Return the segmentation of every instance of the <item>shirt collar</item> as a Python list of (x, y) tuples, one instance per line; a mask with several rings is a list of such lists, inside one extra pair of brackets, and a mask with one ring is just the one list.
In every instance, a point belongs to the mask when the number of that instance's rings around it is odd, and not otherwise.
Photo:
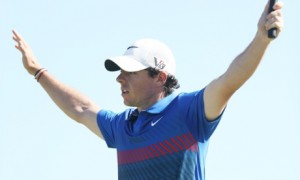
[(145, 111), (152, 114), (157, 114), (163, 111), (170, 103), (176, 96), (176, 95), (177, 94), (173, 93), (171, 94), (166, 97), (165, 97), (157, 102)]

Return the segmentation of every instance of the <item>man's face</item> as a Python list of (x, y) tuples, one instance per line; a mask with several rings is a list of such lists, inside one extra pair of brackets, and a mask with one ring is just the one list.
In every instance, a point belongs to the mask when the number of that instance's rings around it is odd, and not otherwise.
[(135, 72), (128, 72), (121, 70), (120, 75), (118, 76), (116, 80), (120, 83), (121, 87), (121, 94), (124, 100), (124, 104), (128, 106), (131, 106), (136, 107), (140, 110), (144, 110), (148, 108), (160, 99), (161, 93), (163, 88), (161, 84), (160, 82), (159, 84), (158, 76), (153, 78), (149, 76), (148, 72), (147, 70), (143, 70)]

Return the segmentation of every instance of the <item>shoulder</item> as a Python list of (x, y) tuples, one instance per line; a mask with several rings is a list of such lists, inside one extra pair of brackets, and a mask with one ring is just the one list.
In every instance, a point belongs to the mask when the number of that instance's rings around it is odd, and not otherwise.
[(113, 111), (104, 109), (101, 109), (97, 114), (97, 118), (98, 122), (100, 120), (107, 120), (111, 121), (116, 120), (123, 120), (121, 119), (125, 120), (128, 119), (130, 115), (134, 110), (133, 108), (129, 108), (125, 110), (125, 111), (117, 113)]
[(186, 100), (186, 102), (194, 100), (199, 98), (202, 99), (203, 99), (203, 95), (204, 95), (205, 88), (203, 88), (203, 89), (191, 92), (183, 92), (178, 94), (176, 98), (177, 100), (181, 102), (185, 102)]
[(173, 112), (173, 113), (175, 112), (182, 113), (189, 110), (190, 108), (194, 107), (197, 109), (199, 109), (199, 105), (203, 105), (203, 99), (204, 89), (201, 89), (201, 90), (190, 92), (182, 92), (176, 95), (176, 96), (169, 104), (167, 108), (166, 107), (167, 112), (169, 110)]

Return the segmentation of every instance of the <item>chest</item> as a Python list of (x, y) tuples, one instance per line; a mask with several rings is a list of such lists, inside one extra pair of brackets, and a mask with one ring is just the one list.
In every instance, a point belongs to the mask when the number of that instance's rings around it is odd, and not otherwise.
[(118, 157), (120, 161), (124, 160), (128, 163), (127, 161), (142, 161), (148, 159), (172, 154), (184, 151), (197, 151), (197, 143), (193, 135), (189, 132), (188, 128), (185, 123), (181, 116), (161, 114), (155, 115), (146, 115), (140, 114), (136, 120), (132, 122), (128, 121), (124, 121), (119, 130), (118, 137), (116, 138), (117, 142)]
[[(150, 118), (143, 122), (139, 130), (141, 130), (134, 133), (131, 131), (129, 127), (123, 129), (128, 129), (123, 131), (121, 136), (117, 138), (117, 151), (119, 170), (119, 175), (122, 177), (139, 177), (135, 179), (149, 179), (147, 177), (151, 177), (155, 179), (179, 179), (180, 175), (191, 176), (187, 179), (192, 179), (194, 172), (198, 150), (198, 145), (195, 139), (189, 131), (183, 120), (175, 116), (171, 120), (165, 116), (156, 116)], [(125, 127), (131, 125), (124, 123)], [(141, 175), (147, 175), (144, 177)], [(135, 120), (139, 121), (140, 119)]]

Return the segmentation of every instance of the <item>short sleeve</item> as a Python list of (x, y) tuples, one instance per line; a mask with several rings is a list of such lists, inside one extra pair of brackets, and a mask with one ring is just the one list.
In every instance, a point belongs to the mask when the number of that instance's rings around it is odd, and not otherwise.
[(219, 123), (221, 119), (224, 112), (224, 110), (219, 117), (214, 120), (209, 120), (206, 118), (204, 104), (204, 90), (206, 89), (202, 89), (202, 90), (190, 93), (188, 93), (189, 100), (188, 109), (188, 115), (187, 113), (188, 118), (186, 120), (189, 128), (192, 133), (196, 137), (198, 141), (207, 141), (211, 136), (215, 130)]
[(100, 110), (97, 115), (97, 120), (98, 126), (105, 140), (108, 147), (112, 148), (116, 148), (116, 142), (115, 135), (116, 127), (117, 115), (114, 113), (110, 111), (104, 110)]

